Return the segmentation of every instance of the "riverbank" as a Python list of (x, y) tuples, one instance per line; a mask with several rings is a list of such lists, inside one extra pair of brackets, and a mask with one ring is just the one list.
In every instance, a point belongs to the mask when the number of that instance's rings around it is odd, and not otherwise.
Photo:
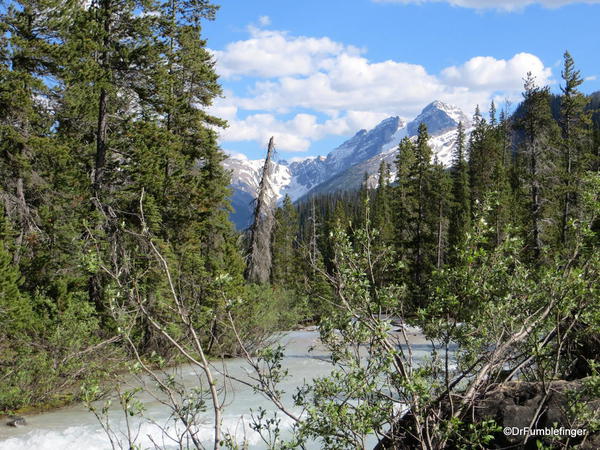
[[(39, 450), (81, 450), (103, 450), (110, 445), (96, 418), (82, 404), (78, 403), (51, 411), (25, 416), (28, 426), (17, 428), (8, 428), (3, 423), (0, 427), (0, 450), (20, 450), (26, 448), (35, 448)], [(319, 340), (319, 334), (315, 327), (305, 327), (301, 330), (290, 331), (282, 335), (278, 342), (286, 346), (282, 363), (291, 375), (281, 384), (285, 394), (286, 406), (293, 407), (292, 395), (297, 387), (318, 377), (327, 375), (331, 369), (330, 356)], [(227, 395), (223, 421), (224, 428), (240, 439), (247, 438), (251, 447), (260, 448), (260, 437), (250, 429), (251, 413), (261, 407), (272, 413), (276, 410), (272, 403), (249, 387), (237, 382), (227, 381)], [(146, 408), (146, 414), (154, 423), (147, 421), (136, 422), (143, 440), (152, 445), (150, 438), (156, 439), (162, 432), (157, 424), (173, 426), (169, 419), (170, 413), (159, 401), (143, 394), (140, 398)], [(222, 369), (233, 376), (248, 380), (249, 367), (242, 358), (233, 358), (215, 363), (216, 368)], [(416, 329), (407, 328), (407, 335), (417, 359), (429, 356), (430, 349), (424, 336)], [(174, 374), (187, 386), (196, 386), (202, 377), (194, 367), (186, 365), (172, 368)], [(123, 413), (113, 403), (110, 412), (110, 423), (119, 429), (124, 425)], [(207, 412), (200, 420), (200, 434), (210, 440), (211, 432), (211, 415)], [(130, 378), (130, 387), (136, 387), (136, 381)], [(284, 422), (281, 426), (290, 427), (291, 423)], [(223, 378), (219, 376), (219, 383), (223, 387)]]

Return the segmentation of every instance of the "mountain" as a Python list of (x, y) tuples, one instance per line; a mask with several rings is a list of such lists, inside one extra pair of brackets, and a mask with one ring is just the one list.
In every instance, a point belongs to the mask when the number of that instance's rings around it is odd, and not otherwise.
[[(308, 195), (330, 192), (338, 190), (351, 190), (359, 188), (366, 171), (370, 176), (370, 184), (375, 185), (377, 170), (382, 159), (393, 165), (399, 143), (404, 136), (415, 137), (420, 123), (426, 123), (431, 137), (430, 144), (439, 160), (449, 165), (456, 134), (456, 128), (460, 120), (468, 129), (470, 121), (458, 107), (435, 101), (425, 107), (415, 119), (407, 123), (397, 116), (387, 118), (370, 130), (363, 129), (329, 153), (326, 157), (320, 156), (290, 163), (286, 161), (275, 162), (270, 189), (271, 197), (280, 201), (287, 193), (294, 201)], [(252, 212), (252, 202), (255, 197), (264, 161), (243, 159), (230, 157), (224, 161), (224, 166), (232, 172), (232, 205), (235, 211), (231, 216), (238, 229), (247, 228), (250, 224)]]

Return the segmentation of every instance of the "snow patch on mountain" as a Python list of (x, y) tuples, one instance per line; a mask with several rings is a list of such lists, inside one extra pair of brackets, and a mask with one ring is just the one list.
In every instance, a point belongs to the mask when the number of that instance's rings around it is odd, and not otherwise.
[[(429, 143), (438, 159), (446, 166), (450, 165), (456, 136), (456, 127), (460, 121), (469, 132), (470, 120), (458, 107), (438, 101), (435, 101), (425, 107), (417, 117), (408, 123), (399, 117), (389, 117), (370, 130), (363, 129), (325, 156), (299, 158), (289, 162), (285, 161), (273, 162), (273, 174), (270, 181), (270, 196), (279, 203), (286, 194), (294, 201), (307, 194), (330, 192), (337, 190), (350, 190), (359, 187), (365, 172), (370, 175), (370, 185), (382, 160), (386, 161), (393, 170), (398, 146), (401, 140), (407, 136), (414, 140), (420, 123), (426, 123), (430, 137)], [(224, 161), (225, 168), (231, 170), (233, 191), (243, 195), (244, 200), (255, 197), (261, 176), (264, 160), (249, 160), (245, 158), (231, 156)], [(236, 208), (245, 208), (245, 203), (240, 201), (241, 196), (237, 195)], [(246, 226), (248, 213), (244, 212), (244, 224), (236, 223), (239, 229)]]

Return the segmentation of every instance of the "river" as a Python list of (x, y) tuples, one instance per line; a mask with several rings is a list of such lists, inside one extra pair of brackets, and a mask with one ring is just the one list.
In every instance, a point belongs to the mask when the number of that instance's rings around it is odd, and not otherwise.
[[(78, 404), (56, 410), (26, 417), (27, 426), (14, 428), (0, 424), (0, 450), (103, 450), (112, 448), (108, 438), (94, 415), (84, 405)], [(282, 385), (285, 395), (286, 406), (292, 405), (291, 395), (297, 386), (316, 377), (327, 375), (330, 371), (329, 355), (323, 347), (319, 345), (318, 332), (313, 330), (300, 330), (287, 333), (279, 340), (286, 348), (283, 363), (291, 375)], [(241, 441), (245, 436), (251, 449), (267, 448), (259, 434), (250, 429), (251, 410), (256, 411), (259, 406), (271, 411), (277, 410), (270, 401), (245, 384), (233, 382), (228, 387), (227, 404), (224, 410), (223, 428)], [(134, 428), (139, 428), (139, 444), (144, 448), (154, 448), (153, 442), (162, 442), (161, 426), (169, 423), (169, 410), (155, 399), (147, 395), (140, 398), (146, 407), (145, 416), (152, 420), (136, 421)], [(409, 334), (416, 360), (429, 356), (431, 347), (416, 329), (410, 329)], [(247, 380), (249, 367), (244, 359), (234, 358), (224, 361), (224, 369), (233, 376)], [(177, 377), (190, 387), (198, 383), (198, 374), (191, 366), (181, 366), (176, 371)], [(123, 412), (114, 404), (110, 411), (111, 426), (120, 430), (125, 430)], [(200, 437), (206, 444), (212, 440), (211, 414), (207, 411), (205, 424), (200, 426)], [(291, 426), (291, 419), (282, 416), (281, 428), (285, 429)], [(313, 448), (318, 449), (319, 445), (315, 443)]]

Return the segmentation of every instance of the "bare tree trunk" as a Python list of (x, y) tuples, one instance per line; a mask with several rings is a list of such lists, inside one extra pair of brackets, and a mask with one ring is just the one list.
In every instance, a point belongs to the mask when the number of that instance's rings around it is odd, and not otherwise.
[(269, 181), (272, 169), (271, 160), (274, 149), (274, 140), (271, 136), (268, 146), (267, 154), (263, 168), (261, 180), (258, 189), (253, 223), (250, 229), (250, 250), (248, 258), (248, 263), (246, 271), (246, 277), (248, 281), (258, 283), (265, 283), (269, 280), (271, 268), (271, 231), (273, 223), (273, 199), (269, 197), (270, 185)]
[[(108, 112), (108, 92), (106, 87), (101, 87), (98, 102), (98, 113), (96, 133), (96, 150), (93, 175), (92, 178), (92, 208), (100, 211), (104, 217), (106, 216), (104, 207), (102, 203), (102, 193), (104, 189), (105, 179), (105, 169), (107, 154), (107, 146), (108, 124), (107, 120)], [(108, 49), (110, 42), (110, 0), (103, 0), (100, 5), (101, 9), (100, 13), (103, 24), (104, 35), (103, 42), (103, 51), (100, 57), (100, 64), (104, 71), (109, 70), (109, 58)], [(102, 303), (102, 277), (100, 273), (93, 273), (88, 280), (88, 295), (90, 300), (96, 307), (99, 312), (105, 309)], [(107, 228), (107, 224), (105, 222), (97, 224), (97, 231)]]
[(104, 171), (106, 162), (106, 153), (107, 147), (106, 143), (107, 137), (107, 110), (108, 94), (105, 88), (102, 88), (100, 92), (98, 111), (97, 139), (96, 146), (95, 165), (94, 170), (93, 187), (94, 195), (97, 197), (103, 186)]

